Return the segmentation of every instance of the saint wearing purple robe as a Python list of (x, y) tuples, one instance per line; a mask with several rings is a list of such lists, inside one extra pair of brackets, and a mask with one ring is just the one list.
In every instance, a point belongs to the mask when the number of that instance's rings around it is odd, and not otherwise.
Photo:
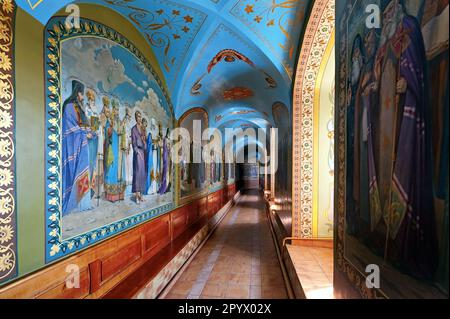
[(425, 64), (426, 60), (423, 37), (417, 20), (405, 13), (402, 4), (392, 0), (383, 13), (383, 27), (380, 42), (375, 61), (375, 74), (379, 96), (379, 107), (371, 113), (371, 142), (373, 146), (375, 175), (376, 182), (379, 188), (379, 200), (382, 217), (374, 230), (380, 239), (385, 259), (405, 272), (415, 277), (431, 279), (436, 269), (437, 261), (437, 240), (433, 199), (430, 132), (429, 118), (430, 106), (427, 99), (428, 89), (425, 84)]
[(132, 192), (135, 193), (136, 204), (144, 200), (142, 195), (145, 191), (146, 183), (146, 168), (145, 162), (146, 144), (143, 138), (143, 135), (141, 131), (142, 120), (142, 116), (140, 112), (136, 110), (135, 114), (136, 124), (132, 129), (131, 132), (131, 138), (133, 150), (133, 171), (132, 188)]
[(167, 192), (169, 180), (168, 174), (169, 172), (169, 145), (168, 141), (169, 137), (169, 129), (167, 129), (167, 131), (166, 135), (163, 139), (162, 163), (161, 183), (158, 192), (161, 196)]

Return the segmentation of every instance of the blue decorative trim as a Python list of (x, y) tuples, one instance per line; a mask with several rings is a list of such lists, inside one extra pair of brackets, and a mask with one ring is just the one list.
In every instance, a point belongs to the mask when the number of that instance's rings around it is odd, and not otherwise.
[(154, 218), (174, 209), (174, 203), (166, 204), (101, 227), (63, 241), (62, 235), (61, 182), (61, 114), (60, 75), (60, 41), (70, 38), (89, 35), (108, 39), (121, 45), (137, 57), (151, 72), (168, 102), (170, 112), (173, 116), (173, 108), (168, 94), (156, 72), (138, 49), (119, 33), (104, 25), (87, 19), (81, 19), (81, 29), (72, 28), (68, 30), (64, 26), (65, 17), (54, 17), (48, 24), (45, 31), (45, 56), (46, 96), (46, 151), (45, 155), (46, 171), (45, 176), (46, 180), (45, 209), (46, 214), (45, 229), (46, 233), (45, 256), (46, 263), (52, 262), (88, 247), (96, 243), (126, 230), (150, 219)]
[(225, 186), (223, 182), (219, 182), (222, 184), (218, 185), (217, 184), (215, 185), (211, 185), (209, 189), (209, 192), (210, 194), (218, 191), (224, 188)]

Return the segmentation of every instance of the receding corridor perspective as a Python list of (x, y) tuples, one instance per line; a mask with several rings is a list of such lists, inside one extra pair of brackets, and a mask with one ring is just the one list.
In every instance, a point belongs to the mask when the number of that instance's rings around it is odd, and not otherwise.
[(177, 299), (225, 299), (229, 298), (240, 299), (280, 299), (287, 298), (287, 293), (281, 269), (279, 264), (266, 213), (264, 199), (259, 191), (253, 190), (245, 193), (239, 198), (236, 204), (228, 213), (220, 223), (214, 232), (189, 264), (175, 280), (161, 297)]

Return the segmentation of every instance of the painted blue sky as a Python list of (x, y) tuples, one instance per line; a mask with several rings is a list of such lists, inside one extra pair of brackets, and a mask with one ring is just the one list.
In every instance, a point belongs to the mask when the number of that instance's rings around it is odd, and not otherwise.
[(61, 44), (62, 78), (62, 97), (64, 101), (71, 94), (71, 81), (76, 79), (82, 82), (86, 87), (95, 91), (97, 105), (101, 106), (101, 100), (104, 95), (117, 98), (122, 106), (128, 105), (133, 108), (137, 105), (152, 105), (149, 116), (159, 117), (163, 115), (160, 108), (164, 109), (166, 114), (170, 115), (167, 102), (161, 90), (150, 71), (131, 52), (119, 45), (109, 40), (95, 37), (79, 37), (66, 40)]

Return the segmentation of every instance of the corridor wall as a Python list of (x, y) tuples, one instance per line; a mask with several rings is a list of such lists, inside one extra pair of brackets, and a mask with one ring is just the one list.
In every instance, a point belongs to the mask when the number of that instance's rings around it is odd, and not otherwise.
[(282, 210), (291, 211), (292, 195), (292, 150), (292, 117), (286, 105), (280, 102), (272, 104), (272, 112), (276, 128), (278, 129), (278, 142), (276, 146), (276, 151), (273, 155), (277, 157), (275, 166), (276, 170), (274, 175), (275, 181), (274, 200), (280, 206)]
[[(437, 298), (448, 297), (448, 47), (448, 1), (352, 1), (337, 1), (336, 71), (338, 76), (336, 122), (336, 160), (335, 291), (339, 297), (358, 296), (370, 298)], [(365, 9), (370, 4), (380, 7), (381, 28), (368, 28), (366, 24)], [(380, 286), (375, 288), (367, 287), (365, 278), (368, 274), (368, 265), (379, 269)]]
[(329, 241), (333, 238), (334, 186), (334, 96), (335, 60), (334, 56), (335, 4), (334, 0), (315, 2), (307, 26), (305, 40), (299, 58), (294, 86), (293, 113), (293, 155), (295, 159), (293, 163), (293, 181), (292, 185), (293, 201), (293, 236), (302, 239), (325, 240)]
[[(15, 5), (14, 1), (4, 0), (0, 5), (0, 158), (0, 297), (59, 298), (99, 298), (158, 255), (158, 263), (151, 269), (155, 276), (176, 256), (161, 257), (161, 253), (176, 244), (180, 250), (194, 238), (195, 242), (184, 253), (187, 257), (211, 228), (210, 221), (217, 222), (217, 212), (234, 197), (236, 190), (232, 183), (209, 188), (199, 197), (178, 205), (178, 168), (170, 154), (169, 130), (176, 126), (171, 101), (161, 70), (146, 40), (124, 17), (104, 7), (81, 4), (81, 29), (69, 29), (65, 27), (66, 12), (61, 11), (44, 26)], [(65, 280), (72, 269), (80, 274), (81, 289), (66, 290)], [(171, 271), (176, 272), (180, 264), (171, 265)], [(136, 130), (138, 121), (144, 129)], [(168, 277), (158, 283), (163, 286)]]

